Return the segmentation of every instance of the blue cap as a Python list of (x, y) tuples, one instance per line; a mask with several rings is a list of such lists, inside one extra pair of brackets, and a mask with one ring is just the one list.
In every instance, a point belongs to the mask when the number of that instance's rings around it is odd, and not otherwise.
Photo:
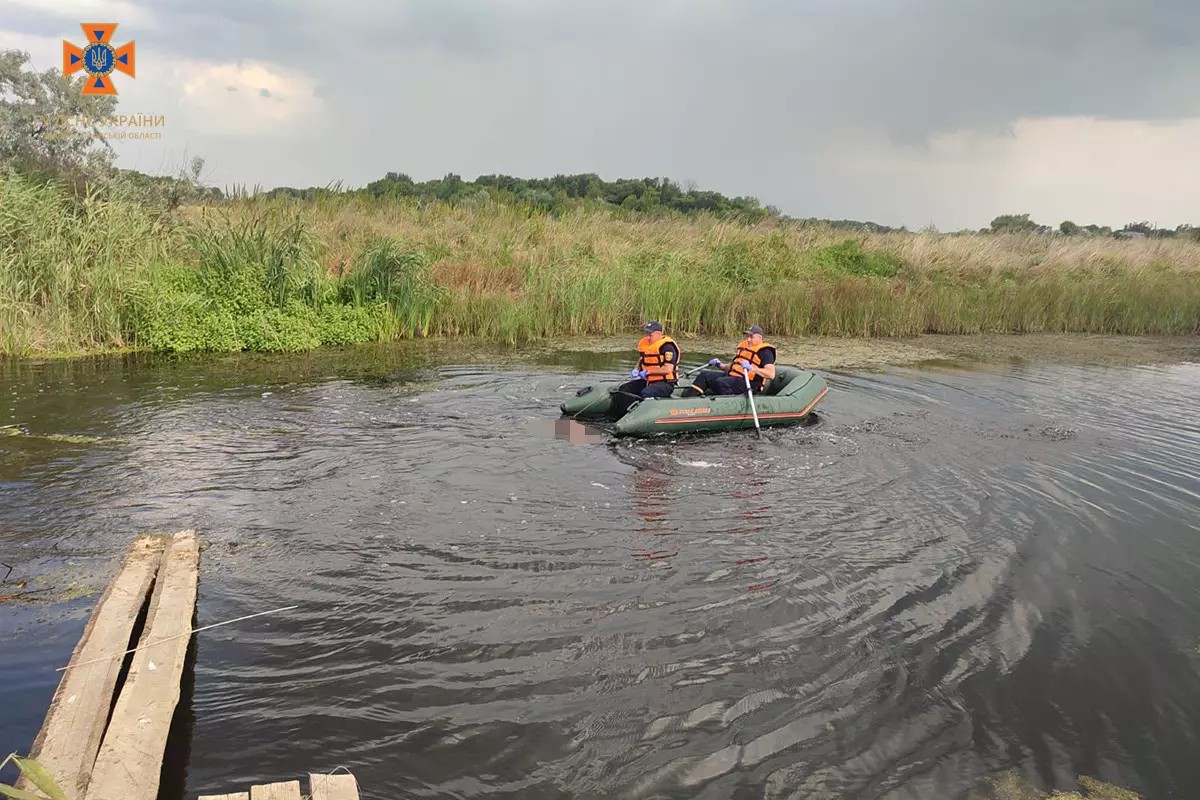
[(644, 330), (647, 332), (659, 331), (660, 332), (663, 330), (662, 325), (657, 321), (651, 321), (644, 326)]
[(750, 335), (757, 334), (761, 335), (763, 332), (761, 327), (757, 325), (753, 325), (742, 333)]

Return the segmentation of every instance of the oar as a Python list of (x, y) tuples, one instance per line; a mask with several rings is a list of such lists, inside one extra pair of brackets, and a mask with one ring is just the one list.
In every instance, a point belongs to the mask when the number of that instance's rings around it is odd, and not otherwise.
[(752, 412), (757, 433), (760, 441), (762, 437), (761, 428), (759, 422), (753, 397), (753, 393), (749, 377), (748, 370), (743, 370), (743, 376), (745, 380), (747, 390), (747, 394)]

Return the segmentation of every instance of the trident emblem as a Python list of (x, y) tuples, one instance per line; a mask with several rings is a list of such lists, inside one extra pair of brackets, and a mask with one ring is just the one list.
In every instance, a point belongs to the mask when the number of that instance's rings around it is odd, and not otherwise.
[(115, 70), (135, 78), (135, 42), (131, 41), (115, 50), (110, 43), (118, 23), (82, 23), (81, 26), (89, 43), (83, 50), (67, 41), (63, 40), (63, 75), (69, 76), (81, 70), (87, 71), (88, 77), (81, 91), (81, 95), (118, 95), (110, 74)]

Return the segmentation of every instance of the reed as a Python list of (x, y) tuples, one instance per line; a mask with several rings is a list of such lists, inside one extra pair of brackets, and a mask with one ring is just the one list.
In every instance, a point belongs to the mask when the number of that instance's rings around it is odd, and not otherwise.
[(1028, 235), (883, 234), (852, 236), (829, 227), (772, 220), (747, 225), (710, 215), (650, 216), (581, 206), (554, 216), (523, 206), (486, 201), (460, 206), (335, 195), (311, 200), (252, 198), (215, 207), (191, 206), (158, 216), (132, 200), (90, 195), (76, 202), (53, 186), (0, 177), (0, 352), (81, 352), (133, 346), (161, 350), (289, 350), (418, 336), (467, 336), (507, 343), (575, 335), (630, 335), (648, 318), (660, 319), (677, 336), (735, 336), (749, 323), (761, 324), (770, 334), (875, 337), (945, 334), (1060, 332), (1175, 335), (1200, 333), (1200, 243), (1182, 240), (1134, 240)]
[(54, 189), (14, 177), (0, 179), (0, 352), (48, 352), (126, 347), (132, 343), (132, 325), (127, 316), (130, 298), (145, 290), (148, 268), (163, 257), (164, 246), (159, 226), (132, 203), (106, 199), (93, 192), (76, 199)]
[(507, 205), (484, 203), (473, 207), (429, 206), (355, 198), (328, 198), (302, 206), (322, 240), (338, 242), (340, 260), (329, 267), (352, 266), (354, 252), (372, 237), (386, 235), (432, 257), (434, 278), (448, 293), (430, 329), (431, 334), (478, 336), (512, 342), (555, 335), (626, 333), (651, 316), (683, 335), (735, 335), (752, 319), (776, 335), (905, 336), (926, 333), (1068, 332), (1188, 335), (1200, 329), (1200, 243), (1178, 240), (1133, 240), (1003, 235), (880, 234), (851, 237), (827, 227), (768, 222), (747, 226), (710, 216), (657, 218), (580, 208), (554, 218)]

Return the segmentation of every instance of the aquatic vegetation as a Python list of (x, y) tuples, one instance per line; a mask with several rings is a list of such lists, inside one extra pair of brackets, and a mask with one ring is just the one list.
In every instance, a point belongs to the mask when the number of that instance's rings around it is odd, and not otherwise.
[(1109, 784), (1087, 776), (1077, 776), (1080, 792), (1066, 792), (1054, 791), (1048, 794), (1031, 786), (1014, 772), (1010, 771), (989, 780), (987, 789), (982, 793), (971, 793), (969, 800), (1142, 800), (1141, 796), (1129, 790)]
[(18, 436), (41, 440), (54, 441), (76, 444), (91, 444), (120, 443), (120, 439), (98, 437), (74, 434), (39, 434), (30, 432), (26, 426), (18, 424), (0, 426), (0, 436), (6, 436), (11, 437)]

